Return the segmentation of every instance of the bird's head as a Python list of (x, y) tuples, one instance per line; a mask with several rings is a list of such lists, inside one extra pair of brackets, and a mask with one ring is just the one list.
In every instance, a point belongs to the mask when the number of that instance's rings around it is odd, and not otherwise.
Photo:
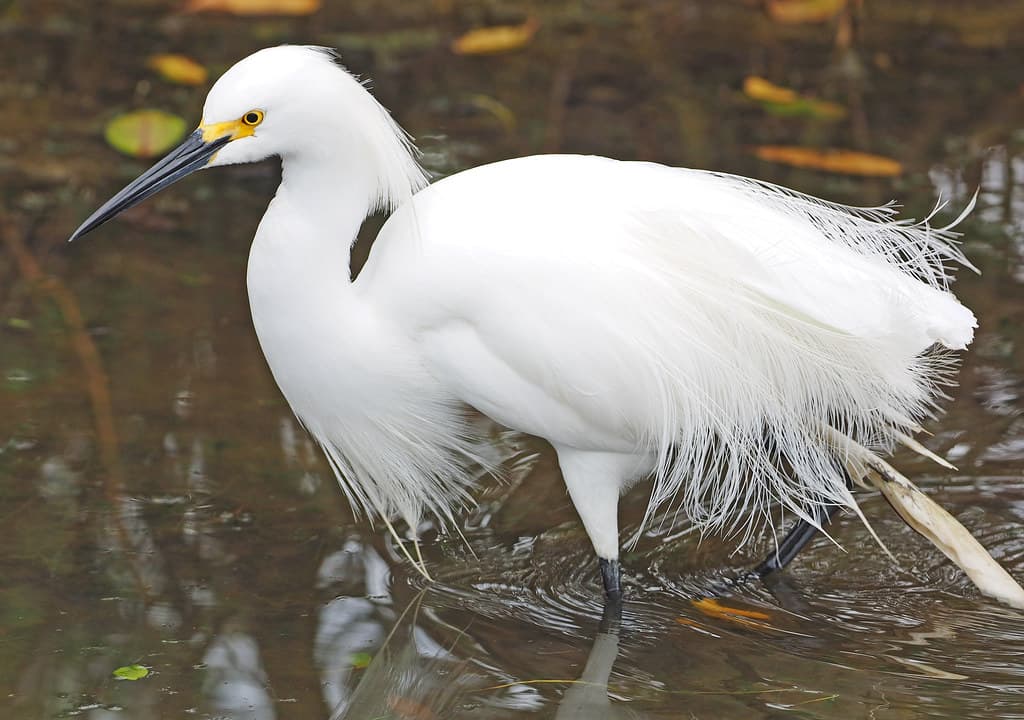
[(395, 183), (414, 190), (423, 184), (423, 175), (411, 153), (408, 138), (363, 86), (338, 64), (334, 52), (322, 47), (285, 45), (261, 50), (239, 61), (217, 80), (206, 98), (201, 125), (178, 146), (93, 213), (70, 237), (74, 240), (191, 173), (207, 167), (259, 161), (274, 156), (316, 159), (354, 168), (353, 172), (381, 175), (381, 181), (370, 181), (369, 206), (387, 205)]
[(260, 161), (269, 157), (306, 151), (321, 152), (330, 144), (330, 136), (351, 112), (345, 91), (358, 83), (335, 62), (333, 54), (324, 48), (305, 46), (279, 46), (258, 51), (238, 62), (216, 81), (205, 101), (202, 120), (196, 131), (210, 156), (205, 167)]

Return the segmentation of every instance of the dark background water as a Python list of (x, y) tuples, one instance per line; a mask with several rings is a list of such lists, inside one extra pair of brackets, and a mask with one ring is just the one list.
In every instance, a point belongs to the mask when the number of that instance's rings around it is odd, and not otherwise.
[[(597, 153), (752, 175), (858, 205), (902, 199), (910, 216), (926, 215), (939, 192), (959, 209), (980, 186), (979, 207), (963, 227), (967, 252), (984, 274), (963, 273), (955, 289), (980, 317), (979, 335), (928, 445), (961, 467), (951, 475), (908, 455), (894, 461), (974, 532), (1018, 579), (1024, 576), (1024, 420), (1021, 416), (1024, 200), (1024, 2), (862, 2), (823, 24), (775, 23), (758, 1), (596, 0), (589, 2), (329, 2), (315, 14), (296, 18), (187, 14), (166, 0), (0, 0), (0, 233), (0, 715), (13, 718), (515, 718), (1024, 718), (1024, 615), (980, 597), (960, 573), (901, 524), (877, 496), (862, 495), (864, 511), (901, 562), (894, 568), (851, 517), (835, 529), (842, 551), (822, 538), (772, 587), (736, 581), (767, 547), (767, 539), (734, 555), (731, 543), (655, 526), (625, 559), (630, 595), (619, 633), (600, 632), (601, 602), (591, 551), (544, 443), (527, 439), (511, 485), (481, 480), (480, 507), (464, 520), (475, 558), (458, 539), (430, 539), (424, 551), (437, 583), (424, 586), (378, 529), (353, 519), (329, 472), (272, 384), (251, 329), (243, 286), (246, 249), (277, 178), (272, 164), (201, 173), (72, 247), (64, 240), (95, 206), (147, 166), (107, 147), (102, 130), (109, 118), (136, 107), (162, 108), (196, 122), (206, 89), (168, 85), (145, 67), (153, 52), (187, 52), (217, 73), (256, 48), (283, 42), (332, 44), (419, 142), (437, 175), (505, 157), (548, 151)], [(849, 148), (891, 156), (905, 167), (897, 178), (874, 179), (796, 169), (755, 159), (752, 147), (767, 144)], [(850, 113), (835, 121), (775, 115), (742, 95), (743, 80), (752, 74), (842, 104)], [(536, 37), (519, 51), (488, 57), (458, 57), (448, 43), (472, 27), (521, 22), (530, 15), (540, 22)], [(646, 500), (641, 487), (624, 502), (626, 534), (637, 527)], [(112, 670), (136, 662), (151, 670), (142, 681), (115, 681)], [(725, 615), (697, 599), (709, 596), (754, 616)]]

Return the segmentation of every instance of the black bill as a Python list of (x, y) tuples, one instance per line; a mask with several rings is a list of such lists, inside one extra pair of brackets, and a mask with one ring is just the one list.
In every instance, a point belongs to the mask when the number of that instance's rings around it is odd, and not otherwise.
[(92, 214), (69, 238), (69, 242), (78, 239), (122, 212), (204, 166), (208, 163), (213, 154), (230, 140), (230, 136), (224, 136), (208, 142), (203, 139), (201, 130), (196, 130), (176, 148), (124, 188)]

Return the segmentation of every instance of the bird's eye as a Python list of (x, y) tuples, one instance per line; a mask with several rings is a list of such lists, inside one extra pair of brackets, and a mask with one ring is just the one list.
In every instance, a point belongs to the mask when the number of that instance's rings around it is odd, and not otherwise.
[(257, 110), (251, 110), (242, 117), (242, 122), (248, 126), (254, 127), (260, 124), (264, 118), (264, 112)]

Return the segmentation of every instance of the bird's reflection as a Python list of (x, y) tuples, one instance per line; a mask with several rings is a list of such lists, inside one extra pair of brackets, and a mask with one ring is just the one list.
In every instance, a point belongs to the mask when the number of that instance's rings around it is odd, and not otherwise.
[(325, 703), (339, 716), (346, 711), (351, 702), (353, 673), (384, 644), (389, 626), (393, 626), (396, 618), (387, 584), (389, 569), (386, 563), (372, 546), (364, 546), (357, 538), (350, 538), (342, 549), (325, 558), (318, 572), (318, 586), (324, 588), (338, 583), (345, 593), (328, 602), (320, 612), (315, 642), (315, 660), (320, 670)]
[(637, 713), (612, 703), (608, 691), (608, 685), (612, 670), (619, 653), (619, 632), (621, 624), (622, 601), (608, 601), (605, 606), (604, 613), (583, 671), (578, 682), (570, 685), (562, 697), (555, 715), (555, 720), (609, 720), (621, 718), (642, 718)]
[[(432, 606), (430, 587), (414, 595), (398, 610), (388, 584), (389, 566), (375, 548), (351, 537), (342, 550), (328, 556), (320, 567), (320, 584), (340, 583), (348, 593), (325, 603), (319, 618), (316, 640), (316, 662), (320, 670), (325, 703), (332, 709), (331, 720), (352, 720), (380, 717), (449, 717), (468, 702), (487, 711), (489, 717), (539, 710), (550, 702), (545, 686), (513, 677), (487, 659), (491, 655), (472, 638), (471, 629), (454, 627), (443, 619), (441, 609)], [(581, 675), (574, 681), (567, 681), (555, 715), (558, 720), (606, 720), (642, 717), (609, 698), (608, 683), (618, 654), (622, 607), (621, 602), (608, 605), (599, 623), (595, 618), (593, 643)]]
[(218, 716), (230, 720), (273, 720), (276, 716), (273, 702), (268, 691), (268, 678), (264, 669), (256, 639), (241, 629), (226, 626), (208, 647), (202, 660), (206, 668), (203, 687), (203, 693), (208, 703), (219, 711)]

